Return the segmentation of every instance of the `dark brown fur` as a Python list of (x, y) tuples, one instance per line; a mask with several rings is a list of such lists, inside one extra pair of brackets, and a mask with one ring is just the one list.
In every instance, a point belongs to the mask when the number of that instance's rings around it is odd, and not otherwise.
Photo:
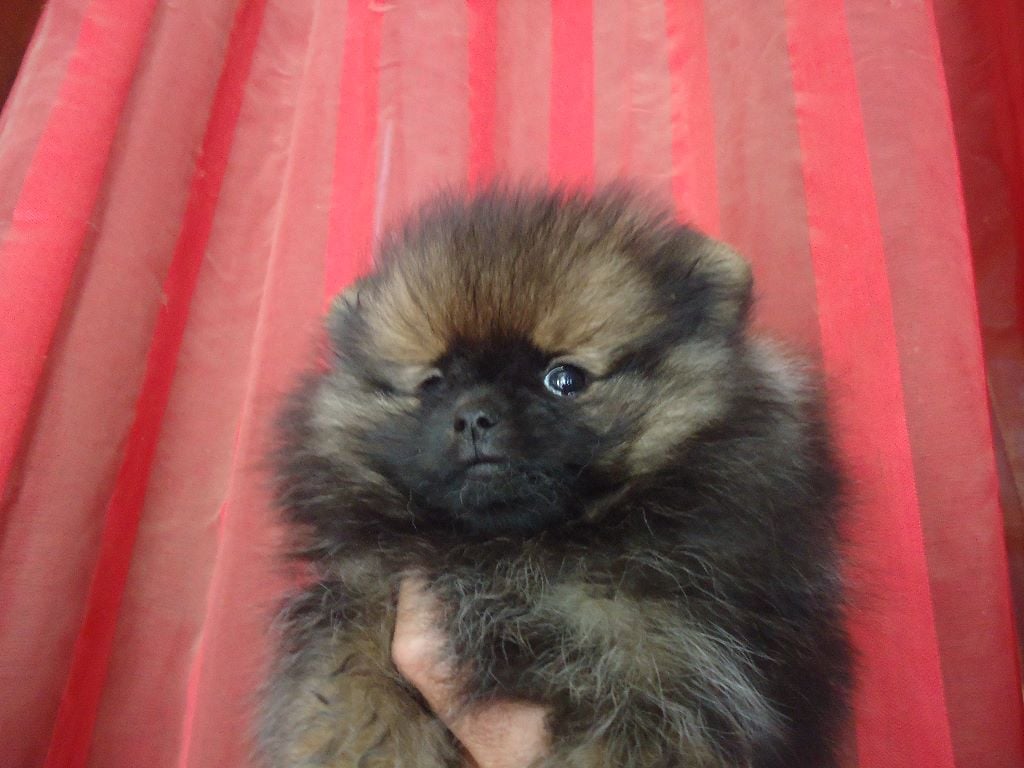
[[(262, 742), (271, 766), (449, 766), (458, 760), (451, 738), (398, 675), (389, 658), (395, 591), (404, 574), (421, 572), (442, 604), (450, 656), (466, 676), (466, 706), (496, 698), (519, 698), (548, 706), (553, 751), (542, 765), (725, 768), (829, 768), (846, 705), (850, 655), (842, 624), (842, 588), (838, 574), (837, 479), (815, 391), (799, 368), (764, 343), (747, 338), (750, 270), (730, 249), (659, 215), (619, 190), (588, 196), (493, 190), (469, 201), (441, 200), (384, 243), (376, 271), (341, 296), (330, 313), (331, 360), (296, 393), (286, 417), (279, 478), (281, 506), (301, 537), (301, 555), (316, 568), (318, 582), (293, 599), (283, 615), (284, 646), (268, 695)], [(556, 397), (541, 381), (558, 364), (585, 372), (587, 387), (573, 397)], [(501, 459), (479, 476), (452, 457), (493, 449)], [(479, 435), (460, 418), (481, 413)]]

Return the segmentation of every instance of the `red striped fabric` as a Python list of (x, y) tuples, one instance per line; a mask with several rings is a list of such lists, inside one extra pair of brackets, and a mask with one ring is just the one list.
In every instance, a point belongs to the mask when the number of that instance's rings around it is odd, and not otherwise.
[[(953, 747), (958, 765), (984, 765), (993, 758), (990, 742), (1004, 744), (1000, 765), (1024, 765), (1019, 726), (1020, 704), (994, 709), (982, 702), (997, 700), (1015, 701), (1020, 679), (1011, 665), (994, 675), (978, 675), (990, 658), (1012, 658), (1015, 653), (997, 483), (980, 340), (977, 331), (969, 241), (955, 142), (935, 22), (929, 6), (865, 7), (848, 15), (851, 44), (854, 50), (876, 197), (887, 202), (879, 211), (904, 390), (906, 417), (927, 557), (932, 565), (930, 582)], [(881, 62), (866, 52), (881, 48), (891, 51), (888, 62)], [(941, 397), (913, 396), (940, 387)], [(956, 388), (936, 383), (958, 380)], [(951, 475), (951, 465), (959, 465), (963, 471)], [(897, 155), (903, 158), (897, 166), (890, 159)], [(990, 598), (979, 603), (978, 592)]]
[[(1017, 610), (1016, 625), (1018, 638), (1024, 631), (1024, 445), (1024, 410), (1020, 406), (1020, 393), (1024, 388), (1024, 130), (1024, 9), (1011, 0), (980, 4), (965, 4), (939, 0), (935, 3), (936, 21), (963, 186), (966, 221), (976, 283), (979, 314), (988, 373), (997, 460), (1003, 470), (998, 492), (993, 483), (971, 495), (967, 504), (980, 503), (983, 513), (959, 530), (935, 522), (936, 539), (944, 548), (971, 549), (975, 540), (1000, 553), (1004, 545), (998, 531), (985, 530), (985, 520), (999, 515), (995, 493), (1004, 509), (1006, 542)], [(986, 722), (985, 733), (994, 732), (1000, 743), (1008, 743), (1005, 766), (1024, 764), (1024, 744), (1010, 735), (1016, 732), (1016, 709), (1003, 710), (995, 719), (980, 695), (962, 703), (970, 723)], [(1008, 642), (1004, 631), (966, 637), (950, 633), (948, 644), (958, 657), (987, 654), (993, 645)], [(1005, 593), (1005, 575), (1000, 571), (1001, 558), (962, 556), (957, 560)], [(974, 727), (966, 727), (956, 738), (957, 753), (968, 759), (989, 752), (988, 740)], [(965, 606), (971, 597), (955, 586), (960, 574), (949, 574), (943, 579), (950, 604)], [(980, 681), (986, 691), (995, 686), (1014, 686), (1019, 682), (1009, 675), (985, 677)], [(947, 674), (966, 675), (964, 664), (953, 662), (952, 652)], [(977, 362), (977, 349), (971, 349), (959, 358)], [(988, 434), (987, 424), (975, 431), (979, 436)], [(976, 423), (986, 416), (969, 411)], [(959, 364), (950, 360), (950, 369), (959, 370)], [(937, 472), (940, 457), (936, 457), (932, 472)], [(948, 504), (960, 505), (960, 498), (952, 498)], [(977, 659), (969, 666), (984, 667)], [(979, 456), (987, 458), (987, 445)]]
[[(548, 2), (533, 2), (527, 15), (511, 3), (498, 3), (497, 63), (495, 140), (496, 170), (509, 179), (541, 183), (547, 181), (550, 153), (552, 114), (553, 10)], [(521, 109), (523, 103), (532, 104), (529, 110)]]
[[(324, 109), (333, 115), (337, 104), (344, 26), (322, 22), (342, 17), (344, 3), (323, 3), (314, 15), (293, 4), (268, 3), (234, 132), (231, 153), (221, 187), (221, 199), (244, 197), (247, 205), (237, 216), (215, 216), (191, 305), (192, 321), (185, 332), (140, 526), (121, 615), (136, 617), (119, 625), (91, 756), (92, 765), (228, 765), (244, 763), (251, 747), (244, 738), (223, 739), (224, 731), (247, 734), (254, 702), (246, 681), (258, 675), (268, 622), (282, 588), (275, 535), (268, 519), (265, 476), (261, 471), (268, 446), (266, 410), (315, 354), (316, 322), (320, 311), (332, 168), (323, 158), (332, 156), (336, 133), (334, 121), (322, 119)], [(164, 648), (159, 668), (140, 678), (139, 662)], [(166, 583), (179, 584), (173, 611), (145, 609), (167, 601)], [(254, 610), (232, 617), (231, 606), (245, 602)], [(210, 454), (231, 457), (228, 463), (209, 462)], [(281, 187), (259, 184), (269, 173)], [(198, 438), (207, 449), (194, 451)]]
[(672, 123), (671, 146), (672, 192), (678, 214), (710, 234), (718, 236), (721, 230), (717, 183), (714, 121), (703, 3), (698, 0), (665, 3), (665, 32), (670, 48), (671, 117)]
[[(753, 260), (758, 288), (756, 323), (821, 363), (829, 380), (840, 445), (853, 477), (851, 576), (857, 599), (851, 625), (862, 659), (847, 766), (1005, 768), (1024, 764), (1024, 742), (1014, 630), (974, 293), (977, 274), (986, 346), (1014, 361), (1002, 329), (1018, 321), (1006, 254), (1020, 245), (1012, 200), (990, 169), (1015, 179), (1014, 118), (1015, 37), (996, 22), (1008, 8), (937, 0), (938, 25), (929, 3), (663, 0), (390, 3), (344, 0), (188, 0), (152, 10), (103, 0), (52, 0), (24, 73), (0, 122), (0, 257), (0, 434), (0, 467), (6, 474), (0, 540), (0, 742), (12, 765), (251, 766), (251, 715), (268, 653), (270, 615), (291, 574), (281, 569), (263, 469), (273, 411), (298, 372), (315, 358), (323, 302), (370, 267), (373, 243), (382, 230), (438, 188), (480, 185), (494, 178), (591, 185), (624, 175), (655, 191), (687, 218), (736, 245)], [(1002, 80), (975, 64), (996, 39)], [(1012, 364), (1004, 362), (993, 379), (995, 393), (1013, 392)], [(45, 122), (27, 83), (51, 102)]]
[[(787, 17), (782, 2), (751, 3), (739, 14), (731, 3), (703, 2), (714, 135), (714, 152), (721, 236), (752, 260), (755, 278), (756, 323), (811, 357), (820, 356), (815, 284), (810, 248), (795, 100), (787, 48)], [(756, 56), (756, 66), (747, 58)]]
[[(232, 402), (237, 414), (223, 434), (231, 443), (220, 507), (204, 529), (210, 544), (211, 567), (206, 583), (188, 668), (175, 749), (178, 768), (244, 763), (252, 752), (246, 739), (227, 741), (221, 736), (225, 727), (243, 735), (250, 732), (255, 703), (239, 672), (240, 660), (254, 675), (262, 667), (266, 628), (277, 596), (291, 581), (275, 567), (274, 546), (280, 546), (268, 514), (268, 492), (255, 467), (262, 463), (271, 443), (269, 421), (261, 414), (314, 355), (313, 337), (324, 270), (323, 254), (329, 223), (309, 220), (307, 211), (327, 204), (331, 167), (323, 167), (316, 156), (335, 140), (330, 130), (310, 120), (312, 108), (319, 116), (325, 96), (337, 90), (337, 75), (324, 65), (335, 60), (324, 53), (339, 45), (340, 35), (323, 21), (341, 9), (326, 3), (313, 14), (281, 4), (269, 4), (260, 28), (221, 196), (248, 194), (251, 212), (242, 217), (220, 217), (210, 235), (210, 253), (227, 255), (248, 234), (250, 257), (234, 265), (233, 275), (241, 293), (252, 290), (252, 298), (239, 308), (214, 299), (221, 282), (214, 273), (201, 274), (195, 300), (207, 310), (211, 323), (223, 322), (238, 335), (224, 340), (226, 353), (235, 356)], [(276, 171), (283, 191), (262, 190), (256, 181), (271, 168)], [(280, 141), (268, 142), (266, 109), (281, 106), (273, 134)], [(231, 607), (248, 600), (255, 608), (247, 616), (233, 616)], [(234, 654), (239, 645), (250, 650), (243, 661)], [(258, 154), (263, 160), (257, 165), (245, 160)], [(304, 255), (299, 266), (291, 262), (296, 253)], [(286, 61), (287, 77), (279, 76)], [(320, 186), (307, 185), (316, 178)]]
[(377, 79), (380, 44), (380, 15), (367, 3), (356, 3), (348, 7), (342, 76), (338, 109), (333, 188), (330, 218), (331, 226), (326, 264), (325, 285), (328, 299), (369, 268), (377, 171), (377, 136), (376, 127), (377, 99)]
[(132, 558), (140, 510), (188, 316), (191, 297), (203, 258), (226, 164), (251, 59), (262, 19), (263, 3), (255, 2), (242, 5), (202, 150), (203, 164), (199, 167), (175, 253), (164, 286), (166, 302), (155, 329), (144, 382), (122, 464), (110, 500), (88, 600), (45, 763), (48, 768), (85, 765), (104, 682), (127, 572)]
[[(12, 211), (0, 248), (0, 306), (4, 307), (0, 327), (0, 348), (6, 350), (0, 361), (0, 482), (7, 482), (57, 325), (103, 177), (107, 156), (145, 37), (154, 3), (131, 4), (118, 0), (95, 0), (86, 8), (72, 57)], [(113, 23), (122, 16), (124, 23)]]
[(498, 16), (497, 5), (491, 2), (482, 1), (468, 4), (470, 17), (467, 45), (468, 60), (469, 114), (468, 183), (471, 188), (493, 179), (496, 170), (495, 147), (495, 128), (497, 121)]
[(861, 657), (856, 704), (859, 764), (866, 767), (889, 765), (954, 766), (920, 519), (887, 270), (858, 90), (842, 4), (791, 0), (787, 6), (790, 54), (803, 159), (806, 200), (817, 289), (823, 361), (826, 373), (844, 385), (834, 404), (840, 450), (857, 481), (850, 533), (855, 559), (849, 570), (880, 598), (855, 612), (852, 630)]
[(478, 98), (470, 89), (480, 84), (482, 64), (471, 52), (469, 36), (487, 32), (488, 21), (477, 16), (470, 7), (451, 3), (427, 3), (389, 6), (379, 11), (382, 17), (380, 65), (377, 174), (373, 220), (374, 234), (409, 211), (426, 194), (450, 188), (463, 189), (471, 175), (470, 167), (480, 156), (471, 157), (472, 133), (477, 130), (480, 142), (486, 141), (486, 111), (479, 110), (491, 97)]
[(594, 9), (589, 1), (551, 0), (551, 47), (549, 164), (548, 173), (551, 183), (593, 184), (594, 176), (594, 44), (593, 21)]

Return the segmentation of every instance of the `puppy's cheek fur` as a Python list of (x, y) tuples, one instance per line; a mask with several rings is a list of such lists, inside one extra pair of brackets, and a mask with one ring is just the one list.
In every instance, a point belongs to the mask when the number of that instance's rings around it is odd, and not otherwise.
[[(359, 435), (371, 431), (374, 426), (398, 418), (408, 417), (418, 407), (418, 400), (414, 396), (386, 393), (371, 390), (344, 371), (337, 371), (322, 381), (314, 396), (312, 411), (317, 434), (327, 440), (336, 439), (343, 433)], [(329, 441), (324, 447), (329, 450)]]
[(346, 467), (356, 470), (352, 474), (366, 484), (377, 486), (382, 490), (391, 490), (389, 481), (365, 460), (370, 435), (379, 430), (382, 425), (393, 424), (396, 420), (411, 421), (418, 403), (415, 397), (380, 393), (368, 390), (344, 374), (336, 374), (325, 379), (314, 395), (311, 420), (311, 446), (315, 454), (342, 468)]
[(604, 448), (595, 463), (599, 468), (624, 470), (629, 479), (654, 472), (676, 459), (688, 440), (726, 415), (729, 406), (730, 374), (735, 354), (726, 346), (709, 342), (693, 341), (678, 347), (668, 354), (657, 371), (649, 375), (629, 373), (596, 382), (590, 395), (582, 405), (592, 428), (603, 438)]
[(674, 458), (673, 452), (684, 447), (689, 440), (724, 417), (728, 410), (730, 398), (730, 373), (735, 356), (728, 347), (708, 342), (692, 342), (676, 348), (664, 361), (647, 409), (642, 418), (628, 458), (628, 466), (635, 475), (658, 469)]
[(592, 465), (600, 471), (622, 473), (638, 435), (645, 414), (656, 391), (652, 384), (636, 374), (628, 374), (593, 383), (585, 398), (581, 398), (579, 409), (583, 420), (596, 436), (600, 449), (593, 458)]

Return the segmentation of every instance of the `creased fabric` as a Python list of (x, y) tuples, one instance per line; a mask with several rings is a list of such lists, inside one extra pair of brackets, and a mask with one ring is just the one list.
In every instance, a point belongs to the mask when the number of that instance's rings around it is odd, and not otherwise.
[(851, 628), (861, 656), (847, 764), (864, 768), (1010, 768), (1024, 765), (1024, 726), (997, 466), (1003, 464), (1003, 503), (1013, 504), (1022, 475), (1021, 227), (1024, 48), (1012, 1), (766, 0), (557, 0), (510, 2), (287, 0), (50, 0), (0, 122), (0, 686), (0, 762), (9, 766), (186, 767), (253, 765), (250, 722), (269, 646), (268, 624), (280, 594), (295, 577), (280, 558), (265, 462), (279, 398), (318, 354), (318, 320), (331, 296), (371, 266), (373, 241), (391, 224), (436, 190), (471, 188), (495, 179), (591, 187), (629, 177), (674, 204), (679, 216), (732, 243), (752, 260), (757, 282), (756, 324), (813, 359), (826, 372), (843, 460), (851, 471), (851, 578), (857, 586)]

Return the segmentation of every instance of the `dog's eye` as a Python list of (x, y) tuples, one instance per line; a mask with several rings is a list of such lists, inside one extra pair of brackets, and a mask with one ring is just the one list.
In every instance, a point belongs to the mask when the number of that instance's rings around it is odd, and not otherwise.
[(444, 379), (441, 373), (437, 371), (433, 371), (421, 380), (417, 387), (417, 392), (424, 394), (432, 392), (438, 389), (444, 383)]
[(548, 370), (544, 377), (544, 384), (552, 393), (561, 397), (574, 396), (584, 389), (586, 385), (586, 376), (582, 370), (572, 365), (559, 365)]

